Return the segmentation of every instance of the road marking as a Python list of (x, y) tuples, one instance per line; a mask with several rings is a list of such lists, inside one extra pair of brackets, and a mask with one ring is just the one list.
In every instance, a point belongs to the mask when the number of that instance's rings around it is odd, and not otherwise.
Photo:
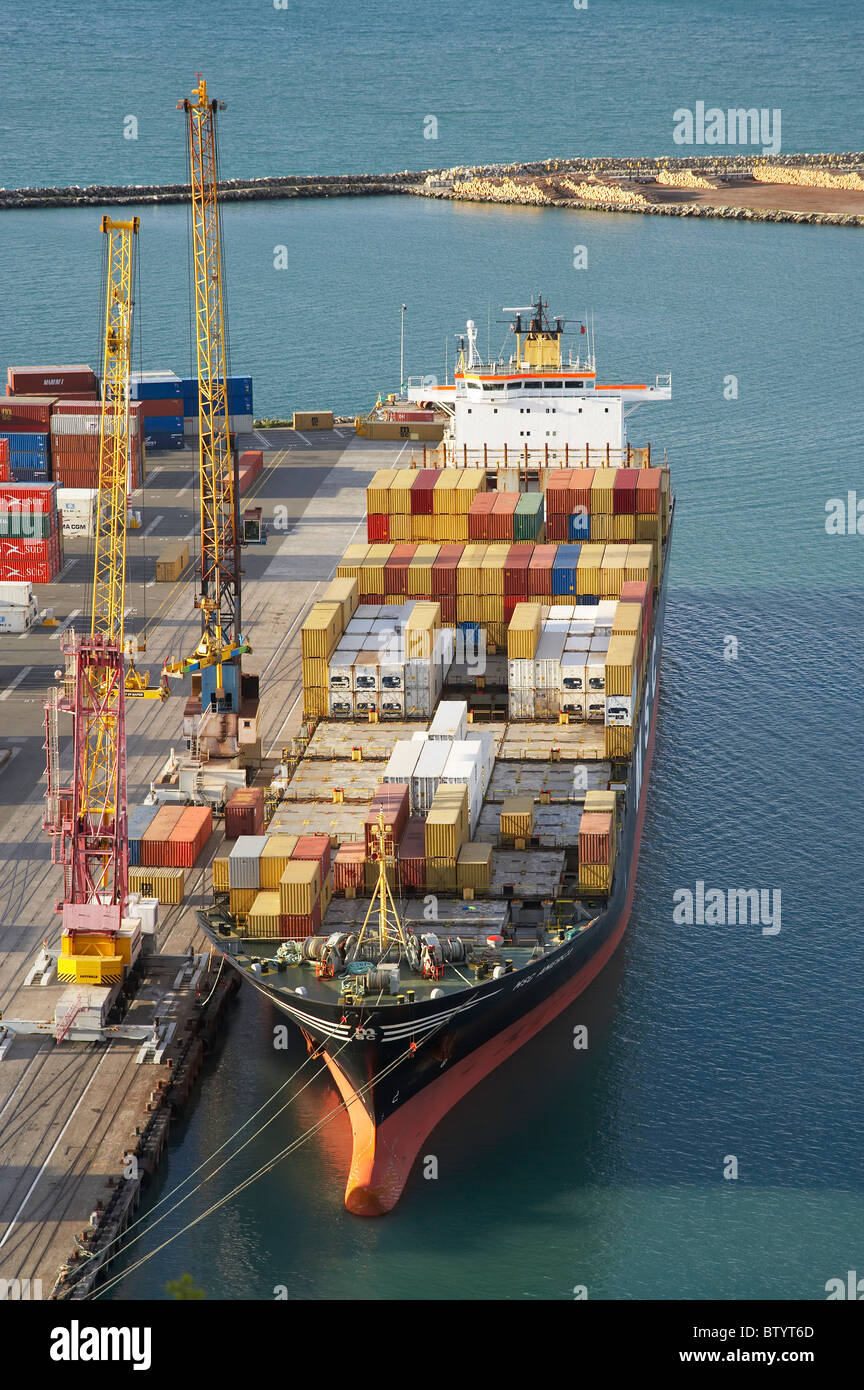
[(145, 537), (151, 534), (151, 533), (160, 522), (164, 520), (164, 515), (158, 515), (149, 523), (143, 534)]
[(108, 1047), (101, 1058), (59, 1134), (47, 1157), (38, 1172), (0, 1242), (0, 1249), (5, 1244), (17, 1223), (19, 1218), (61, 1141), (65, 1133), (86, 1096), (97, 1074), (110, 1051), (113, 1044), (109, 1043)]
[(268, 450), (271, 448), (270, 442), (255, 429), (253, 432), (255, 438)]
[(71, 626), (77, 616), (79, 616), (82, 610), (78, 609), (72, 612), (63, 624), (56, 629), (52, 634), (50, 640), (57, 640), (63, 633), (67, 629)]
[(29, 630), (19, 634), (19, 640), (22, 640), (26, 638), (30, 635)]
[(303, 434), (298, 430), (293, 431), (299, 438), (303, 440), (306, 445), (310, 447), (313, 447), (310, 440)]
[(25, 666), (0, 695), (0, 701), (5, 701), (16, 687), (23, 681), (33, 668), (32, 666)]

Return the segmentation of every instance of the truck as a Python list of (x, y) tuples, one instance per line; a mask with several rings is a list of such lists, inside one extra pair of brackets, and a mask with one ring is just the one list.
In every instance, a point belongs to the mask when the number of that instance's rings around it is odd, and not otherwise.
[(30, 583), (26, 581), (0, 581), (0, 634), (22, 634), (40, 622), (40, 615), (36, 599)]

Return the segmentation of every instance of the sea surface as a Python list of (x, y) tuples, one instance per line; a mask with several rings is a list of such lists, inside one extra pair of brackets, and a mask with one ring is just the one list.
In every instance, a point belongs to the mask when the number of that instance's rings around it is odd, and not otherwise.
[[(668, 454), (678, 500), (656, 750), (632, 923), (617, 956), (576, 1005), (450, 1112), (423, 1150), (438, 1160), (437, 1179), (414, 1173), (397, 1212), (379, 1222), (352, 1219), (341, 1206), (350, 1142), (342, 1115), (122, 1281), (116, 1298), (164, 1298), (166, 1281), (188, 1271), (212, 1299), (566, 1299), (583, 1286), (591, 1299), (816, 1299), (864, 1259), (862, 1105), (861, 709), (864, 536), (828, 534), (826, 506), (863, 486), (860, 230), (498, 208), (387, 198), (225, 207), (232, 369), (253, 374), (256, 415), (330, 406), (352, 414), (398, 384), (400, 304), (406, 302), (406, 372), (444, 374), (465, 319), (476, 320), (482, 349), (508, 344), (502, 307), (542, 291), (552, 310), (577, 320), (593, 314), (600, 379), (634, 381), (672, 372), (673, 402), (640, 409), (628, 422), (631, 440)], [(200, 67), (229, 106), (222, 119), (225, 174), (379, 169), (572, 153), (673, 153), (671, 112), (699, 101), (783, 108), (784, 148), (842, 150), (855, 145), (864, 105), (855, 68), (863, 11), (840, 3), (617, 3), (455, 6), (330, 6), (92, 4), (21, 11), (1, 57), (0, 144), (5, 185), (182, 178), (182, 120), (172, 107)], [(0, 362), (98, 361), (100, 251), (97, 209), (0, 215)], [(193, 1111), (178, 1131), (150, 1200), (166, 1197), (284, 1085), (306, 1050), (274, 1051), (271, 1007), (244, 990)], [(190, 361), (186, 211), (141, 208), (138, 361), (185, 374)], [(129, 1262), (186, 1225), (324, 1117), (337, 1097), (321, 1075), (246, 1150), (129, 1252)], [(675, 893), (709, 887), (780, 891), (782, 928), (676, 923)], [(251, 1126), (261, 1125), (313, 1071), (308, 1067)], [(139, 141), (122, 141), (123, 115), (139, 113)], [(421, 137), (427, 113), (439, 113), (438, 143)], [(587, 1054), (572, 1047), (578, 1023), (590, 1028)], [(588, 270), (574, 270), (574, 248), (587, 247)]]

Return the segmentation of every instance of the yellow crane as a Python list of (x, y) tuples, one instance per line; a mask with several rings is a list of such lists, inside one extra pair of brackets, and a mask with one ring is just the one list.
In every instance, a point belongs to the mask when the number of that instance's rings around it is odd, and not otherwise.
[(185, 675), (193, 671), (209, 672), (202, 679), (202, 711), (206, 706), (205, 696), (218, 691), (221, 708), (238, 710), (240, 695), (239, 657), (251, 649), (241, 636), (241, 597), (240, 546), (235, 473), (227, 408), (227, 363), (218, 181), (216, 114), (225, 104), (209, 98), (205, 79), (201, 75), (191, 97), (176, 103), (186, 113), (191, 182), (194, 303), (199, 394), (199, 448), (200, 568), (195, 606), (201, 611), (201, 639), (191, 657), (165, 665), (169, 675)]

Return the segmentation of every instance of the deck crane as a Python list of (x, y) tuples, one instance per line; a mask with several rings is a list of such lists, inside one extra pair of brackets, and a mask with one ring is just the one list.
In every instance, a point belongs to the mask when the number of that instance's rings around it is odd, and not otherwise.
[(195, 604), (201, 615), (201, 638), (192, 656), (165, 665), (166, 672), (174, 677), (200, 672), (201, 736), (236, 752), (236, 725), (242, 694), (240, 657), (251, 649), (242, 636), (240, 549), (236, 464), (232, 449), (227, 408), (227, 362), (218, 180), (216, 113), (226, 104), (209, 98), (205, 79), (198, 73), (199, 82), (190, 97), (176, 103), (186, 114), (191, 187), (193, 286), (199, 399), (199, 485), (200, 563)]
[[(135, 257), (139, 218), (118, 222), (104, 216), (101, 223), (107, 263), (100, 424), (99, 472), (90, 631), (84, 635), (70, 632), (65, 643), (66, 667), (61, 688), (54, 688), (46, 702), (47, 787), (44, 826), (52, 835), (52, 859), (64, 867), (64, 898), (57, 908), (63, 912), (64, 930), (113, 932), (119, 930), (126, 905), (128, 886), (128, 846), (126, 824), (125, 699), (129, 698), (162, 699), (168, 693), (165, 681), (150, 689), (147, 675), (125, 665), (130, 645), (124, 642), (126, 541), (130, 455), (129, 400)], [(60, 785), (58, 714), (73, 714), (73, 767), (71, 785)]]

